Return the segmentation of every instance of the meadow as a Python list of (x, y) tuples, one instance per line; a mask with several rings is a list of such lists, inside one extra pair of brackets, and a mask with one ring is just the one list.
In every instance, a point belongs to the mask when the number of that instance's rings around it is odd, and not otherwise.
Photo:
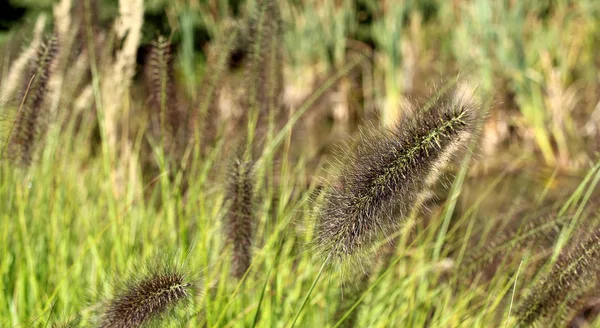
[(600, 176), (600, 1), (590, 0), (418, 0), (406, 1), (384, 0), (10, 0), (14, 20), (0, 22), (0, 327), (600, 327), (600, 192), (596, 191)]

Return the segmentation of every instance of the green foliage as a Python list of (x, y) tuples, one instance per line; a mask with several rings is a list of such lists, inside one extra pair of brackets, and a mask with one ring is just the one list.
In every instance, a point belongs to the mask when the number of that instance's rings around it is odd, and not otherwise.
[[(592, 313), (583, 307), (597, 292), (600, 163), (597, 156), (600, 134), (597, 45), (600, 38), (600, 6), (597, 0), (549, 1), (436, 0), (396, 1), (307, 0), (73, 1), (67, 17), (56, 14), (62, 2), (14, 0), (28, 10), (24, 20), (2, 38), (0, 132), (6, 141), (0, 164), (0, 326), (35, 327), (145, 326), (170, 327), (493, 327), (538, 324), (553, 326)], [(52, 18), (56, 36), (37, 46), (44, 24), (32, 29), (32, 18), (41, 12)], [(33, 49), (20, 77), (14, 82), (12, 70), (23, 44)], [(469, 83), (431, 87), (440, 77)], [(342, 154), (333, 152), (332, 140), (343, 139)], [(424, 105), (409, 101), (411, 97), (431, 97)], [(514, 204), (523, 204), (523, 211), (510, 211)], [(343, 264), (340, 270), (331, 270), (331, 263)], [(158, 262), (157, 255), (176, 254)]]

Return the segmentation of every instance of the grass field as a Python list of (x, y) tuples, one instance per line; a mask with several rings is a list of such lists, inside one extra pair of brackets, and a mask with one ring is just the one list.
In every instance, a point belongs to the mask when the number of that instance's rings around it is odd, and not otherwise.
[(0, 88), (0, 327), (595, 327), (600, 302), (600, 192), (596, 191), (600, 176), (600, 2), (593, 0), (554, 1), (432, 0), (396, 1), (345, 0), (251, 1), (212, 0), (44, 1), (19, 0), (10, 3), (25, 10), (22, 18), (0, 34)]

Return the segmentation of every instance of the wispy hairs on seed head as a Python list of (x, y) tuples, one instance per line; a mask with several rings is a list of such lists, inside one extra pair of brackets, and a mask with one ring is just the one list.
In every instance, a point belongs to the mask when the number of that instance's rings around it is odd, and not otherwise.
[(173, 313), (176, 308), (192, 301), (195, 293), (194, 282), (182, 268), (164, 264), (165, 263), (150, 263), (147, 268), (143, 268), (141, 272), (135, 272), (126, 281), (117, 281), (114, 294), (106, 303), (99, 320), (99, 328), (133, 328), (156, 322)]
[(326, 194), (317, 219), (314, 246), (322, 258), (330, 258), (334, 261), (340, 263), (360, 261), (375, 245), (377, 241), (400, 229), (412, 209), (421, 197), (438, 178), (443, 168), (465, 149), (477, 129), (480, 116), (479, 107), (475, 100), (466, 93), (457, 92), (452, 89), (435, 98), (428, 110), (409, 113), (395, 126), (389, 129), (376, 131), (371, 135), (363, 136), (343, 166), (337, 180)]

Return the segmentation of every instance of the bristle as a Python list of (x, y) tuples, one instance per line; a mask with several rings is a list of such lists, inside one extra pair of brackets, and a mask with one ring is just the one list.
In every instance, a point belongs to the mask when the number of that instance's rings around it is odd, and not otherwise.
[(150, 95), (150, 103), (154, 111), (157, 116), (163, 140), (168, 144), (172, 144), (177, 141), (178, 127), (182, 126), (183, 120), (179, 112), (176, 96), (174, 70), (174, 58), (171, 43), (164, 36), (159, 36), (157, 40), (152, 44), (152, 48), (149, 55), (145, 73)]
[(119, 290), (114, 298), (109, 301), (101, 317), (99, 326), (102, 328), (128, 328), (139, 327), (154, 320), (158, 320), (171, 309), (185, 301), (189, 301), (193, 294), (192, 284), (182, 272), (174, 269), (170, 269), (160, 270), (152, 269), (150, 273), (140, 278), (134, 278), (126, 283), (124, 287)]
[(589, 280), (594, 278), (600, 263), (600, 229), (597, 229), (588, 239), (580, 243), (571, 251), (565, 256), (559, 259), (554, 265), (551, 271), (545, 278), (535, 285), (525, 299), (521, 302), (516, 312), (516, 316), (520, 324), (524, 326), (529, 326), (548, 315), (553, 315), (558, 306), (569, 301), (567, 295), (578, 295)]
[(33, 158), (33, 153), (37, 143), (45, 131), (47, 122), (46, 121), (48, 109), (44, 107), (44, 101), (46, 96), (49, 78), (58, 49), (58, 43), (56, 37), (52, 36), (44, 41), (39, 48), (36, 56), (30, 61), (28, 72), (22, 79), (22, 85), (16, 96), (13, 99), (13, 105), (17, 110), (14, 127), (9, 137), (8, 145), (9, 149), (9, 155), (12, 160), (22, 165), (29, 165)]
[(465, 148), (476, 130), (478, 117), (477, 108), (472, 100), (447, 94), (438, 100), (430, 110), (407, 115), (398, 125), (390, 130), (380, 131), (373, 136), (364, 138), (350, 157), (347, 164), (341, 171), (339, 180), (327, 193), (317, 221), (314, 244), (321, 256), (344, 262), (348, 260), (357, 260), (380, 239), (399, 229), (420, 197), (438, 177), (445, 165)]
[(225, 224), (225, 229), (227, 240), (232, 248), (232, 274), (237, 278), (242, 278), (249, 267), (251, 262), (251, 252), (253, 233), (255, 221), (253, 192), (254, 184), (252, 170), (253, 166), (250, 160), (245, 157), (248, 155), (241, 154), (236, 157), (231, 167), (227, 193), (227, 199), (230, 202)]

